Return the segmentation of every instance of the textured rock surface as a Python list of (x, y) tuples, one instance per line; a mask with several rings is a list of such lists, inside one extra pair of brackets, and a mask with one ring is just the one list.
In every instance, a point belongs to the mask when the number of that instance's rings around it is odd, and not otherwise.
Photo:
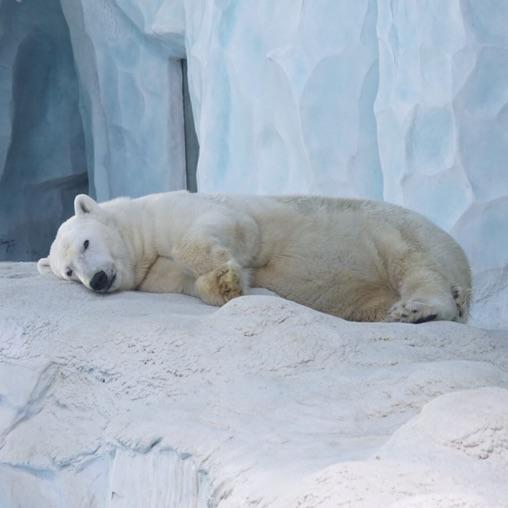
[(34, 264), (0, 264), (0, 451), (0, 506), (49, 508), (74, 506), (115, 507), (225, 507), (254, 506), (287, 507), (333, 507), (339, 500), (353, 507), (374, 506), (506, 507), (508, 463), (508, 333), (489, 332), (453, 323), (414, 325), (347, 323), (272, 296), (259, 295), (239, 298), (217, 310), (187, 296), (132, 293), (98, 296), (75, 284), (37, 275)]

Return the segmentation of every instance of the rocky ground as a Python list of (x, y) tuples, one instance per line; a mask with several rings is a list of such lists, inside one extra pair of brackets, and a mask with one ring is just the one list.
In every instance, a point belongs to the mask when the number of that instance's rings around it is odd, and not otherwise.
[(142, 508), (267, 507), (508, 507), (508, 332), (485, 330), (448, 322), (433, 322), (420, 325), (350, 323), (266, 294), (241, 297), (216, 310), (189, 296), (128, 293), (98, 296), (81, 286), (38, 275), (34, 264), (0, 263), (0, 504), (1, 508), (136, 507)]

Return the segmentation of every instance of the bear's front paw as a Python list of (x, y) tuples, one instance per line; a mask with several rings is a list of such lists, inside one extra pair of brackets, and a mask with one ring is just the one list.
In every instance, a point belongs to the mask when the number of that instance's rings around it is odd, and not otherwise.
[(200, 298), (206, 303), (218, 306), (222, 305), (230, 300), (243, 294), (242, 279), (241, 269), (232, 263), (228, 263), (198, 278), (196, 282), (196, 290)]

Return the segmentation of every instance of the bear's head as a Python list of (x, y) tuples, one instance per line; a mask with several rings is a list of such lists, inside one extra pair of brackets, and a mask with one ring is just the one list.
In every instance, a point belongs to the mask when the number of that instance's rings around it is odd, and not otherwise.
[(40, 273), (52, 273), (62, 279), (80, 282), (91, 290), (104, 293), (118, 290), (131, 288), (133, 284), (133, 263), (129, 255), (130, 249), (122, 235), (113, 215), (87, 195), (81, 194), (74, 199), (75, 215), (67, 220), (59, 227), (56, 237), (51, 246), (49, 256), (38, 261), (38, 269)]

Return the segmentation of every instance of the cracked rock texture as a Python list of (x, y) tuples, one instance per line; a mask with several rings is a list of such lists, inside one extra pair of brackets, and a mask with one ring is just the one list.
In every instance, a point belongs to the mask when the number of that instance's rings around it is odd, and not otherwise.
[(93, 294), (80, 285), (38, 275), (34, 264), (4, 264), (0, 264), (0, 504), (1, 508), (133, 507), (173, 508), (248, 507), (336, 507), (338, 500), (350, 507), (508, 507), (508, 333), (488, 331), (455, 323), (437, 322), (420, 325), (349, 323), (264, 293), (235, 299), (218, 310), (190, 297), (129, 292), (102, 296)]

